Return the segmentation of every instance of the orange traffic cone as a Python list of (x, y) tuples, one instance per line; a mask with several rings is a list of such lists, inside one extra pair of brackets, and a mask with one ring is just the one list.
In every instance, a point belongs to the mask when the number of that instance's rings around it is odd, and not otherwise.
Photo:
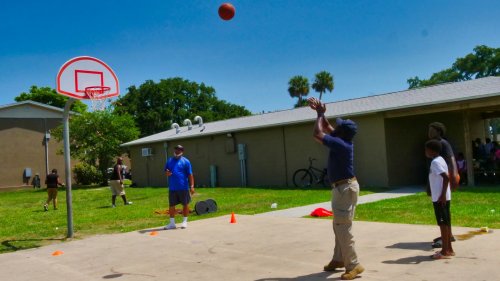
[(234, 213), (235, 212), (232, 212), (231, 217), (230, 223), (233, 223), (231, 224), (236, 223), (236, 219)]
[(63, 252), (58, 250), (54, 252), (53, 251), (52, 256), (58, 256), (63, 254)]
[(148, 235), (153, 236), (154, 236), (158, 235), (157, 231), (153, 231)]

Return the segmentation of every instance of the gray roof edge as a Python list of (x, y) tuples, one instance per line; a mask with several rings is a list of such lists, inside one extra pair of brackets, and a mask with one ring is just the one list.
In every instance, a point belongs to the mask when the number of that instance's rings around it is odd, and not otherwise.
[[(488, 94), (442, 100), (438, 101), (426, 102), (415, 104), (408, 104), (401, 106), (390, 107), (367, 110), (355, 112), (336, 114), (338, 115), (327, 115), (328, 118), (351, 116), (359, 116), (377, 113), (385, 111), (391, 111), (405, 109), (422, 107), (430, 105), (442, 104), (463, 101), (486, 98), (500, 95), (500, 92), (487, 93)], [(258, 128), (265, 128), (283, 126), (310, 122), (315, 120), (315, 118), (305, 118), (305, 119), (283, 122), (271, 123), (263, 125), (250, 126), (239, 129), (235, 129), (221, 130), (204, 134), (196, 135), (188, 135), (183, 138), (188, 139), (204, 136), (207, 136), (221, 134), (238, 131), (243, 131), (252, 130)], [(500, 77), (492, 76), (483, 78), (458, 82), (451, 82), (428, 86), (424, 87), (393, 92), (339, 101), (328, 103), (330, 105), (342, 102), (347, 102), (379, 96), (389, 95), (428, 88), (444, 86), (452, 84), (478, 82), (480, 82), (476, 80), (489, 79), (487, 80), (496, 79), (500, 80)], [(165, 137), (153, 140), (140, 141), (140, 139), (122, 144), (121, 146), (129, 146), (154, 143), (182, 138), (180, 134), (179, 137)], [(222, 122), (229, 120), (233, 120), (248, 118), (252, 118), (263, 114), (257, 114), (255, 115), (245, 116), (212, 122), (212, 124)], [(290, 109), (280, 110), (264, 114), (276, 114), (288, 111), (297, 110), (298, 108)]]
[(338, 101), (339, 102), (343, 102), (356, 100), (369, 98), (383, 96), (388, 95), (392, 95), (406, 92), (419, 91), (425, 89), (427, 89), (437, 87), (443, 87), (451, 85), (458, 85), (464, 83), (477, 83), (486, 80), (499, 80), (500, 82), (500, 76), (489, 76), (480, 78), (454, 82), (446, 82), (432, 85), (415, 88), (403, 90), (395, 91), (384, 93), (376, 94), (368, 96), (360, 97)]
[[(64, 108), (60, 108), (55, 106), (49, 105), (42, 103), (30, 100), (25, 100), (27, 101), (23, 101), (9, 104), (3, 105), (0, 106), (0, 110), (11, 108), (19, 106), (26, 104), (32, 105), (44, 108), (50, 110), (59, 112), (63, 113), (64, 112)], [(74, 111), (70, 111), (70, 114), (79, 114), (79, 113)]]

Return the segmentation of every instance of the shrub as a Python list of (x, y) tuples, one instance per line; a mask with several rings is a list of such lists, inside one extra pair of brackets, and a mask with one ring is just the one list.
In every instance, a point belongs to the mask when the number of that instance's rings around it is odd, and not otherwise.
[(74, 178), (77, 183), (83, 185), (88, 185), (92, 184), (99, 183), (102, 181), (102, 175), (100, 171), (94, 166), (84, 163), (78, 163), (73, 167)]

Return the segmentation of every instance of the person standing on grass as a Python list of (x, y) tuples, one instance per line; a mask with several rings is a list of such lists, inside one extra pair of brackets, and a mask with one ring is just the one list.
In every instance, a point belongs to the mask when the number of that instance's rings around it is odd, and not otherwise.
[(438, 259), (449, 258), (455, 255), (451, 242), (451, 216), (450, 212), (451, 194), (448, 173), (448, 168), (445, 160), (439, 155), (442, 148), (442, 143), (438, 140), (428, 140), (425, 145), (425, 155), (432, 160), (430, 167), (429, 180), (433, 205), (437, 223), (440, 228), (442, 244), (442, 250), (437, 252), (430, 257), (433, 259)]
[(64, 186), (61, 182), (57, 173), (57, 169), (52, 169), (51, 174), (47, 175), (45, 182), (47, 186), (47, 190), (48, 198), (45, 204), (44, 205), (44, 211), (48, 211), (48, 207), (51, 201), (53, 201), (53, 206), (54, 210), (57, 210), (57, 199), (58, 189), (57, 191), (58, 186)]
[(112, 174), (110, 180), (110, 186), (112, 193), (112, 208), (116, 208), (116, 198), (119, 194), (123, 200), (125, 206), (126, 205), (130, 205), (133, 203), (131, 202), (126, 200), (126, 194), (124, 189), (123, 180), (124, 178), (122, 173), (123, 169), (123, 161), (122, 157), (118, 157), (115, 165), (114, 165)]
[(455, 190), (459, 186), (460, 176), (458, 175), (458, 171), (456, 165), (456, 160), (451, 146), (449, 142), (444, 138), (446, 133), (446, 129), (445, 125), (439, 122), (434, 122), (429, 124), (428, 135), (429, 139), (435, 139), (441, 142), (442, 148), (439, 154), (441, 155), (446, 162), (449, 170), (448, 172), (449, 176), (451, 190)]
[(175, 219), (176, 210), (175, 205), (182, 204), (183, 208), (182, 212), (183, 214), (183, 220), (181, 226), (183, 229), (187, 228), (187, 223), (189, 212), (189, 204), (191, 200), (191, 195), (195, 193), (194, 184), (194, 178), (190, 161), (185, 157), (183, 156), (184, 150), (183, 146), (177, 145), (174, 149), (174, 157), (169, 158), (166, 163), (164, 170), (169, 180), (169, 210), (170, 222), (165, 227), (167, 230), (176, 228)]
[(355, 243), (352, 232), (352, 223), (359, 194), (359, 185), (354, 173), (354, 166), (353, 162), (354, 152), (352, 140), (357, 131), (357, 124), (350, 120), (344, 120), (337, 118), (333, 126), (329, 123), (324, 114), (327, 107), (315, 98), (309, 98), (308, 101), (310, 107), (317, 112), (317, 118), (314, 126), (313, 135), (315, 140), (329, 148), (328, 163), (327, 170), (329, 179), (332, 184), (332, 193), (333, 229), (335, 236), (335, 246), (332, 260), (324, 267), (324, 271), (334, 271), (338, 268), (346, 268), (345, 273), (341, 275), (341, 280), (351, 280), (364, 271), (363, 267), (358, 261), (356, 252), (354, 247)]
[[(438, 140), (441, 144), (441, 149), (439, 154), (445, 161), (448, 167), (448, 173), (451, 191), (455, 191), (459, 185), (460, 181), (460, 175), (459, 175), (453, 150), (449, 142), (445, 139), (446, 129), (445, 125), (439, 122), (434, 122), (429, 124), (428, 133), (429, 139), (433, 139)], [(435, 248), (440, 248), (442, 244), (439, 236), (433, 240), (432, 247)], [(455, 237), (451, 234), (452, 243), (455, 241)], [(428, 192), (430, 195), (430, 188), (428, 185)]]

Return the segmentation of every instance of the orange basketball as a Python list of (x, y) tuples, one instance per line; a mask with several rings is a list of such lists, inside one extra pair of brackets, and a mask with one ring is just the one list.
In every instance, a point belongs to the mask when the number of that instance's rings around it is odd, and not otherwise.
[(227, 21), (232, 19), (233, 18), (235, 14), (235, 10), (234, 6), (230, 3), (224, 3), (219, 7), (218, 12), (220, 18)]

